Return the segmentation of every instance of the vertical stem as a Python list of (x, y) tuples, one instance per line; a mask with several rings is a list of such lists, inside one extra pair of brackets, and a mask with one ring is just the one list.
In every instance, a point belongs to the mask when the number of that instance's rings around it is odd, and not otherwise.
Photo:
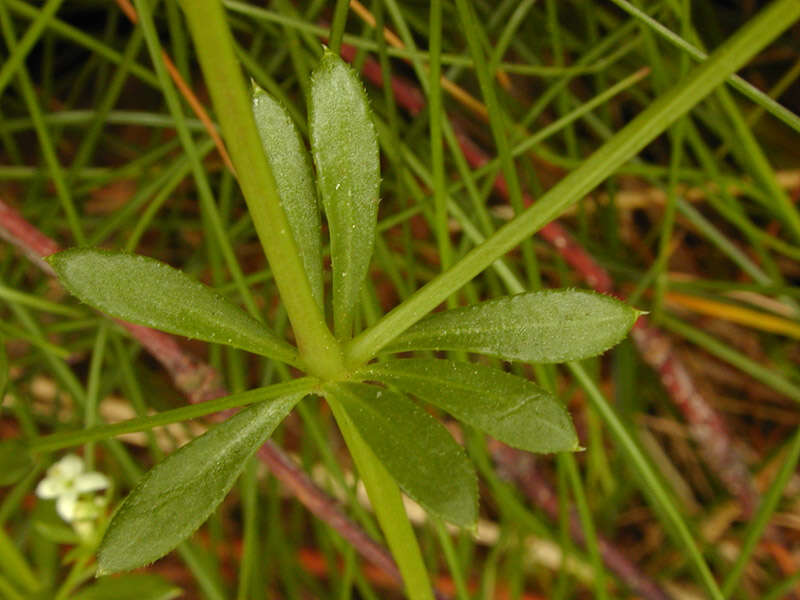
[(605, 565), (598, 549), (597, 535), (586, 495), (574, 455), (570, 454), (563, 454), (558, 456), (558, 460), (563, 461), (567, 476), (570, 482), (578, 511), (584, 535), (585, 544), (589, 554), (594, 573), (593, 583), (595, 592), (595, 599), (607, 600)]
[(404, 507), (398, 486), (360, 435), (341, 406), (334, 398), (328, 396), (327, 400), (364, 484), (385, 538), (402, 574), (407, 594), (411, 600), (434, 600), (432, 588), (417, 541)]
[[(94, 428), (98, 421), (99, 389), (104, 359), (108, 328), (108, 324), (105, 320), (99, 327), (98, 332), (92, 352), (84, 410), (84, 429)], [(94, 469), (94, 442), (88, 442), (85, 447), (84, 458), (88, 472)]]
[(447, 225), (447, 192), (445, 178), (442, 126), (443, 113), (442, 109), (441, 66), (442, 32), (442, 5), (441, 0), (432, 0), (430, 7), (429, 32), (429, 54), (430, 58), (429, 73), (429, 108), (431, 155), (435, 212), (435, 230), (442, 269), (446, 270), (450, 265), (452, 261), (449, 235)]
[(333, 377), (342, 371), (341, 349), (327, 326), (313, 295), (285, 214), (281, 206), (274, 178), (258, 134), (243, 76), (234, 53), (233, 42), (221, 0), (184, 0), (182, 4), (219, 121), (238, 175), (238, 179), (257, 232), (271, 267), (308, 371), (324, 377)]
[(435, 519), (433, 523), (454, 583), (458, 600), (469, 600), (470, 596), (463, 570), (447, 528), (444, 522), (439, 519)]
[(245, 600), (252, 595), (251, 588), (253, 584), (253, 577), (261, 556), (259, 541), (259, 516), (258, 484), (256, 468), (257, 464), (255, 459), (250, 459), (241, 478), (240, 485), (244, 522), (243, 549), (238, 578), (237, 600)]
[(334, 15), (329, 42), (329, 47), (332, 52), (339, 54), (346, 24), (349, 5), (349, 0), (337, 0)]

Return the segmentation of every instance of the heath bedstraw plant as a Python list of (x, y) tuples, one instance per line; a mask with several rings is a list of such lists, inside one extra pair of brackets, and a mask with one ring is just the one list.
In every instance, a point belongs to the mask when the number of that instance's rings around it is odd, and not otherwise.
[[(390, 481), (436, 516), (460, 526), (473, 526), (477, 517), (477, 479), (466, 454), (442, 425), (411, 399), (411, 395), (512, 446), (539, 453), (577, 450), (577, 438), (564, 406), (556, 397), (525, 379), (488, 366), (435, 358), (389, 358), (376, 363), (349, 360), (333, 372), (319, 368), (302, 348), (292, 346), (219, 294), (167, 265), (142, 256), (81, 247), (59, 253), (47, 259), (66, 288), (83, 301), (115, 317), (192, 338), (228, 345), (287, 363), (310, 374), (296, 392), (250, 406), (171, 455), (143, 478), (113, 517), (100, 547), (98, 561), (101, 574), (133, 569), (163, 556), (204, 522), (228, 492), (248, 459), (303, 397), (312, 392), (327, 399), (386, 530), (397, 516), (386, 514), (386, 488)], [(336, 54), (326, 52), (310, 78), (309, 127), (314, 173), (305, 146), (286, 109), (257, 86), (252, 97), (253, 114), (314, 304), (322, 314), (326, 307), (322, 255), (322, 231), (317, 191), (329, 226), (332, 263), (330, 299), (336, 349), (351, 339), (360, 290), (367, 273), (376, 233), (380, 178), (377, 140), (364, 90), (355, 73)], [(520, 294), (434, 314), (413, 325), (381, 350), (386, 354), (424, 350), (456, 350), (527, 362), (553, 363), (595, 356), (620, 341), (632, 326), (638, 312), (612, 298), (574, 289)]]
[[(326, 399), (347, 444), (412, 598), (432, 598), (431, 585), (401, 500), (401, 489), (435, 516), (465, 527), (476, 523), (477, 491), (475, 472), (460, 445), (417, 401), (428, 403), (510, 445), (536, 453), (576, 450), (577, 438), (564, 407), (556, 397), (525, 379), (482, 364), (433, 358), (396, 358), (398, 352), (450, 350), (530, 363), (573, 361), (598, 354), (622, 340), (639, 313), (612, 298), (571, 289), (525, 293), (440, 312), (431, 312), (462, 286), (609, 176), (715, 88), (800, 15), (797, 0), (777, 0), (535, 203), (365, 331), (355, 330), (360, 290), (370, 263), (376, 231), (380, 179), (378, 149), (368, 103), (356, 74), (333, 52), (325, 52), (309, 83), (309, 138), (313, 167), (301, 138), (284, 108), (259, 88), (248, 98), (220, 0), (194, 0), (181, 3), (246, 203), (289, 318), (296, 345), (292, 345), (219, 294), (169, 266), (146, 257), (89, 248), (70, 249), (48, 259), (64, 285), (81, 300), (113, 316), (188, 337), (239, 348), (292, 366), (307, 376), (232, 396), (213, 404), (214, 408), (247, 407), (173, 454), (146, 474), (113, 516), (98, 551), (100, 574), (135, 569), (163, 556), (198, 528), (225, 497), (248, 459), (301, 399), (313, 393)], [(647, 481), (713, 598), (723, 597), (680, 516), (671, 509), (651, 468), (630, 449), (633, 444), (598, 393), (590, 393), (640, 475)], [(181, 114), (162, 60), (148, 1), (135, 0), (143, 33), (171, 111)], [(110, 426), (29, 441), (30, 449), (44, 451), (111, 436), (124, 428)], [(321, 204), (330, 232), (331, 259), (330, 290), (326, 290), (322, 259)], [(0, 457), (9, 455), (16, 478), (30, 458), (13, 441), (0, 448)], [(201, 414), (193, 407), (171, 411), (188, 418)], [(160, 414), (130, 427), (161, 425)], [(586, 375), (577, 364), (569, 366), (583, 384)], [(324, 317), (332, 314), (332, 329)]]
[[(65, 251), (48, 258), (63, 284), (81, 300), (113, 316), (196, 339), (225, 344), (285, 362), (312, 375), (305, 390), (250, 407), (171, 456), (147, 476), (126, 501), (110, 525), (99, 557), (102, 571), (129, 569), (159, 557), (201, 524), (232, 485), (243, 464), (301, 398), (312, 391), (327, 398), (351, 445), (358, 435), (403, 490), (435, 514), (461, 526), (475, 523), (477, 493), (474, 473), (464, 454), (445, 429), (404, 394), (411, 394), (512, 445), (538, 453), (576, 450), (577, 440), (566, 411), (558, 399), (524, 379), (486, 366), (435, 359), (393, 359), (374, 364), (349, 364), (333, 375), (319, 372), (304, 354), (215, 292), (166, 265), (142, 256), (84, 248)], [(364, 91), (354, 72), (337, 56), (327, 51), (312, 76), (309, 123), (315, 178), (302, 140), (286, 110), (263, 90), (253, 89), (253, 112), (279, 194), (315, 303), (324, 311), (321, 222), (316, 191), (320, 194), (329, 227), (332, 262), (331, 304), (337, 345), (351, 339), (359, 294), (371, 257), (377, 222), (379, 163), (377, 142)], [(561, 362), (596, 355), (620, 341), (634, 323), (637, 312), (612, 298), (575, 290), (528, 293), (435, 314), (411, 327), (382, 350), (387, 353), (421, 350), (459, 350), (530, 362)]]

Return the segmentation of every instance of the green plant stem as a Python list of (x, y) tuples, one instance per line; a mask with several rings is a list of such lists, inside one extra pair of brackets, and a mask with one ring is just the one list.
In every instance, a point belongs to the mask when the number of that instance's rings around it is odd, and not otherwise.
[(433, 189), (435, 213), (435, 232), (442, 269), (446, 270), (452, 262), (450, 241), (447, 216), (447, 194), (445, 177), (444, 150), (442, 134), (442, 121), (444, 117), (442, 106), (442, 88), (440, 82), (441, 70), (442, 28), (442, 0), (432, 0), (430, 4), (429, 35), (429, 50), (430, 56), (428, 89), (430, 121), (431, 168), (433, 176)]
[(349, 4), (348, 0), (337, 0), (335, 8), (333, 21), (331, 27), (331, 32), (329, 40), (329, 47), (332, 52), (339, 54), (347, 19)]
[(253, 584), (253, 579), (261, 557), (259, 545), (259, 521), (258, 482), (256, 468), (257, 464), (255, 459), (251, 458), (240, 479), (240, 491), (242, 499), (242, 508), (244, 525), (242, 544), (243, 548), (238, 577), (237, 600), (245, 600), (252, 596), (251, 588)]
[(594, 573), (593, 579), (594, 597), (601, 600), (609, 598), (606, 588), (606, 577), (605, 566), (599, 551), (596, 531), (585, 491), (574, 455), (566, 453), (558, 456), (558, 460), (563, 461), (567, 477), (570, 483), (584, 534), (585, 544)]
[[(86, 395), (86, 403), (84, 407), (84, 426), (87, 430), (95, 427), (98, 421), (98, 415), (100, 396), (100, 384), (102, 377), (102, 369), (105, 358), (105, 351), (109, 325), (108, 321), (102, 321), (99, 327), (92, 353), (92, 358), (90, 364)], [(93, 442), (88, 442), (84, 449), (84, 455), (86, 466), (89, 471), (94, 470), (94, 449)]]
[(343, 409), (334, 398), (328, 398), (328, 402), (366, 489), (376, 515), (389, 547), (402, 575), (408, 597), (412, 600), (434, 600), (432, 588), (417, 541), (404, 507), (398, 486), (362, 438)]
[(660, 97), (623, 129), (517, 218), (507, 224), (448, 270), (437, 277), (388, 314), (380, 321), (349, 342), (345, 349), (346, 360), (349, 365), (361, 364), (374, 357), (381, 348), (424, 316), (454, 292), (523, 240), (557, 217), (633, 157), (671, 124), (709, 94), (731, 74), (746, 63), (769, 42), (800, 18), (800, 3), (795, 0), (776, 0), (727, 41), (704, 63), (694, 69), (683, 83)]
[(441, 519), (432, 519), (441, 546), (456, 590), (456, 597), (460, 600), (469, 600), (470, 596), (464, 574), (464, 570), (460, 562), (446, 525)]
[(301, 377), (288, 382), (251, 390), (222, 398), (176, 409), (161, 412), (152, 416), (136, 418), (109, 425), (103, 425), (87, 429), (54, 434), (33, 439), (27, 442), (30, 451), (47, 452), (78, 445), (88, 442), (109, 439), (119, 435), (149, 430), (153, 428), (200, 417), (210, 414), (288, 395), (302, 393), (311, 393), (319, 385), (319, 380), (309, 377)]
[(181, 4), (185, 13), (200, 62), (239, 181), (258, 235), (271, 267), (308, 372), (327, 378), (335, 378), (343, 369), (341, 349), (328, 327), (313, 295), (285, 214), (281, 206), (274, 178), (258, 134), (241, 70), (234, 53), (233, 44), (225, 13), (219, 0), (185, 0)]
[(590, 403), (601, 416), (634, 468), (641, 478), (650, 499), (666, 517), (687, 554), (690, 562), (695, 567), (711, 598), (715, 600), (723, 600), (724, 597), (696, 544), (687, 526), (652, 467), (622, 422), (608, 403), (591, 378), (579, 363), (567, 363), (568, 367), (585, 391)]

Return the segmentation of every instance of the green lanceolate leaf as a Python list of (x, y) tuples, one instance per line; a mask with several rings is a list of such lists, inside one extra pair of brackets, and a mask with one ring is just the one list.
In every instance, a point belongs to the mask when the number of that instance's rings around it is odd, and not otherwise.
[(299, 394), (263, 402), (246, 408), (172, 454), (146, 474), (125, 500), (112, 518), (98, 551), (98, 574), (107, 574), (134, 569), (150, 563), (163, 556), (191, 534), (205, 521), (227, 494), (242, 470), (245, 462), (268, 437), (303, 396)]
[(321, 237), (321, 221), (309, 156), (302, 140), (287, 110), (259, 86), (254, 86), (252, 98), (253, 112), (260, 137), (275, 180), (282, 207), (285, 212), (315, 299), (323, 309), (323, 283)]
[(111, 599), (118, 600), (169, 600), (180, 597), (183, 593), (181, 589), (159, 575), (140, 573), (134, 573), (116, 577), (103, 578), (71, 596), (72, 600), (107, 600)]
[(164, 263), (143, 256), (86, 248), (78, 248), (57, 253), (47, 258), (65, 287), (82, 301), (114, 317), (191, 338), (228, 345), (293, 364), (297, 362), (296, 350), (273, 334), (270, 330), (213, 290)]
[(310, 141), (317, 172), (318, 185), (330, 232), (331, 247), (334, 327), (336, 335), (341, 338), (349, 338), (352, 333), (353, 314), (359, 297), (359, 291), (367, 272), (372, 254), (376, 229), (380, 177), (377, 138), (363, 87), (355, 72), (336, 55), (327, 50), (312, 75), (309, 109)]
[(396, 392), (368, 384), (348, 382), (329, 384), (325, 387), (325, 395), (331, 403), (338, 403), (366, 443), (405, 493), (432, 513), (457, 525), (472, 525), (477, 517), (477, 483), (474, 471), (465, 453), (443, 426), (410, 399)]
[(564, 406), (556, 397), (528, 380), (488, 366), (440, 359), (398, 359), (370, 365), (359, 372), (358, 376), (391, 384), (403, 391), (446, 411), (461, 421), (478, 429), (511, 446), (538, 453), (573, 451), (578, 449), (578, 440), (569, 415)]
[(415, 324), (385, 348), (386, 352), (417, 350), (458, 350), (486, 354), (508, 360), (518, 360), (536, 363), (555, 363), (582, 359), (600, 354), (622, 340), (631, 328), (640, 312), (613, 298), (592, 292), (573, 290), (547, 290), (500, 298), (465, 307), (433, 314)]

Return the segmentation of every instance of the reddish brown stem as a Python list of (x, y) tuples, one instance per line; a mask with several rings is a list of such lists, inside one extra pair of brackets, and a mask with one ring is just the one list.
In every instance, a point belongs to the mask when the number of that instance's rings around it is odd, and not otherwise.
[[(750, 515), (758, 500), (758, 494), (746, 465), (735, 445), (721, 416), (698, 391), (687, 369), (674, 350), (668, 337), (649, 323), (645, 317), (640, 317), (633, 332), (633, 339), (643, 358), (658, 374), (671, 399), (689, 424), (690, 430), (703, 458), (731, 493), (739, 499), (743, 514)], [(612, 278), (558, 221), (552, 221), (536, 232), (557, 250), (564, 259), (588, 285), (598, 292), (615, 295)], [(424, 106), (424, 99), (418, 87), (404, 78), (392, 75), (392, 86), (399, 105), (416, 115)], [(488, 155), (465, 133), (456, 127), (456, 136), (460, 147), (470, 166), (477, 168), (488, 163)], [(362, 68), (363, 75), (376, 86), (383, 86), (383, 81), (379, 64), (373, 59), (367, 57)], [(508, 188), (503, 176), (499, 174), (494, 183), (495, 190), (504, 198), (508, 199)], [(355, 55), (355, 48), (343, 44), (342, 57), (351, 60)], [(526, 193), (523, 199), (527, 206), (533, 203), (533, 198)]]

